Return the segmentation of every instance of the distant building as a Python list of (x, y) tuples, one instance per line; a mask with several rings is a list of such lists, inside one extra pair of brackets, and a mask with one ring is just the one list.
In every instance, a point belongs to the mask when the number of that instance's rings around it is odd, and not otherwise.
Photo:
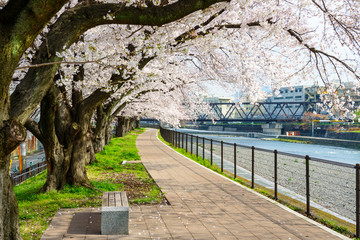
[[(281, 103), (288, 102), (320, 102), (320, 95), (326, 91), (324, 87), (312, 85), (313, 86), (307, 86), (299, 85), (301, 86), (283, 87), (279, 89), (280, 94), (277, 96), (274, 94), (270, 97), (265, 100), (265, 102), (278, 103), (283, 102)], [(351, 82), (345, 82), (343, 88), (338, 88), (336, 93), (340, 96), (349, 96), (355, 101), (360, 101), (360, 96), (356, 95), (354, 89), (355, 85)], [(303, 108), (296, 104), (291, 104), (284, 109), (277, 109), (276, 104), (270, 106), (268, 110), (272, 112), (273, 111), (280, 111), (280, 114), (285, 114), (289, 115), (295, 112), (302, 112)], [(311, 111), (315, 111), (323, 114), (327, 114), (327, 112), (320, 112), (316, 105), (314, 109), (307, 110)]]
[(292, 87), (283, 87), (279, 89), (280, 94), (277, 97), (275, 94), (267, 99), (266, 98), (265, 102), (302, 102), (306, 101), (306, 88), (303, 86), (294, 86)]
[[(234, 98), (230, 97), (203, 97), (203, 101), (209, 103), (234, 103)], [(226, 114), (229, 110), (231, 106), (230, 104), (228, 105), (219, 105), (216, 107), (214, 108), (216, 109), (215, 111), (219, 110), (221, 114), (225, 116)], [(220, 115), (219, 112), (218, 115)]]
[[(302, 86), (284, 87), (280, 88), (279, 91), (279, 95), (274, 94), (270, 97), (265, 100), (265, 102), (272, 103), (296, 102), (303, 102), (308, 101), (308, 98), (307, 89), (305, 86), (301, 85)], [(275, 115), (279, 114), (279, 117), (287, 115), (288, 116), (290, 116), (297, 113), (301, 114), (304, 110), (304, 108), (303, 107), (298, 105), (299, 104), (290, 104), (283, 108), (280, 108), (280, 106), (276, 104), (272, 104), (268, 106), (267, 110), (271, 113), (275, 112), (274, 113)]]

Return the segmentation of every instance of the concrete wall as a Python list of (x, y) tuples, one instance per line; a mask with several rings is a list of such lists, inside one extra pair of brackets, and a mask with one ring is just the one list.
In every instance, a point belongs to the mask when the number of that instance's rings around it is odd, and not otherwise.
[(339, 133), (332, 131), (328, 131), (325, 133), (325, 137), (329, 138), (338, 139), (342, 139), (351, 140), (360, 141), (360, 133), (350, 132), (337, 132)]
[(208, 125), (190, 126), (186, 126), (186, 128), (193, 129), (202, 130), (213, 131), (217, 131), (236, 132), (262, 132), (262, 128), (261, 125), (254, 125), (250, 124), (246, 125), (236, 125), (238, 124), (230, 125), (232, 124), (224, 125), (219, 125), (216, 124), (212, 125)]
[(339, 139), (322, 138), (316, 137), (293, 136), (286, 136), (282, 135), (278, 138), (289, 139), (304, 141), (309, 141), (314, 144), (327, 145), (331, 146), (335, 146), (351, 148), (359, 150), (360, 148), (360, 141), (349, 140)]

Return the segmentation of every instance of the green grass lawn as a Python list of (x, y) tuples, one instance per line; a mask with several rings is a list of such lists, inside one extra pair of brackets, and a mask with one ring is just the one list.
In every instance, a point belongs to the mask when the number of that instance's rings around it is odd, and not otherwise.
[[(37, 176), (30, 179), (19, 185), (14, 187), (15, 192), (19, 207), (19, 214), (21, 233), (24, 240), (29, 239), (39, 239), (48, 226), (52, 218), (60, 208), (95, 207), (101, 206), (101, 197), (103, 191), (126, 191), (130, 204), (158, 204), (164, 201), (163, 194), (160, 189), (149, 175), (142, 163), (131, 163), (131, 160), (140, 160), (135, 143), (137, 136), (145, 130), (138, 129), (121, 138), (113, 138), (109, 145), (105, 147), (104, 151), (96, 155), (98, 162), (91, 165), (87, 166), (87, 174), (95, 189), (80, 187), (67, 186), (60, 192), (55, 191), (47, 193), (38, 193), (45, 182), (46, 178), (46, 172), (42, 173)], [(127, 164), (121, 164), (124, 160), (129, 161)]]

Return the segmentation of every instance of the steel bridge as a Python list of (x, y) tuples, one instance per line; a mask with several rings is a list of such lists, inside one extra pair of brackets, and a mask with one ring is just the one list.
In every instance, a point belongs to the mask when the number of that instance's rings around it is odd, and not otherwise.
[(282, 121), (286, 122), (293, 121), (299, 121), (303, 117), (304, 113), (308, 112), (312, 112), (316, 110), (317, 106), (316, 107), (317, 102), (260, 102), (255, 104), (247, 103), (238, 104), (234, 103), (210, 103), (212, 113), (208, 115), (206, 114), (199, 114), (197, 121), (201, 122), (208, 121), (212, 121), (214, 118), (216, 122), (271, 122)]

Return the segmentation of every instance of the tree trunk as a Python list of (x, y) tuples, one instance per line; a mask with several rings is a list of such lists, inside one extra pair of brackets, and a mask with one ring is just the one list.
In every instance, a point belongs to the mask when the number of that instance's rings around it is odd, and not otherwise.
[[(21, 142), (25, 140), (26, 136), (26, 131), (24, 127), (18, 122), (15, 120), (10, 121), (0, 121), (0, 202), (1, 200), (0, 209), (0, 239), (21, 239), (18, 216), (18, 206), (13, 189), (11, 179), (9, 175), (10, 159), (10, 154)], [(0, 119), (6, 118), (6, 114), (2, 111)]]
[[(39, 124), (39, 128), (41, 135), (41, 140), (44, 147), (47, 165), (47, 178), (45, 183), (41, 190), (42, 192), (46, 192), (54, 190), (60, 190), (66, 185), (66, 175), (69, 168), (70, 158), (70, 154), (72, 150), (72, 146), (71, 141), (65, 141), (66, 138), (58, 138), (56, 126), (61, 126), (65, 130), (65, 126), (70, 124), (69, 113), (67, 115), (64, 108), (58, 101), (61, 100), (59, 91), (53, 86), (48, 92), (42, 101), (40, 106), (41, 108), (41, 112)], [(61, 114), (57, 114), (57, 109), (63, 112)]]
[(127, 117), (125, 117), (124, 129), (124, 133), (123, 136), (125, 136), (130, 130), (130, 119)]
[(96, 127), (94, 133), (94, 138), (93, 145), (95, 153), (101, 152), (103, 150), (106, 143), (106, 133), (108, 126), (108, 122), (107, 124), (108, 118), (106, 115), (106, 112), (104, 112), (104, 108), (103, 106), (99, 106), (97, 109), (96, 116)]
[(86, 160), (86, 164), (91, 164), (97, 161), (96, 158), (93, 142), (94, 142), (94, 137), (90, 127), (89, 128), (87, 135), (87, 148), (88, 158)]
[(126, 130), (126, 118), (121, 116), (122, 117), (118, 117), (118, 121), (116, 129), (116, 137), (121, 137), (125, 136)]
[(81, 130), (76, 135), (76, 136), (73, 141), (73, 147), (71, 156), (70, 167), (67, 175), (67, 179), (69, 183), (75, 186), (80, 186), (93, 187), (88, 178), (85, 166), (86, 166), (86, 159), (87, 159), (89, 155), (87, 151), (87, 146), (88, 142), (87, 131)]
[(94, 135), (94, 140), (93, 145), (95, 153), (101, 152), (104, 148), (106, 144), (106, 138), (108, 134), (107, 133), (108, 129), (107, 124), (105, 126), (101, 128), (97, 131), (95, 137)]
[(129, 125), (128, 132), (133, 131), (131, 130), (135, 130), (134, 129), (135, 118), (134, 117), (130, 118), (129, 119)]
[(66, 149), (58, 142), (55, 136), (53, 144), (44, 144), (44, 149), (46, 154), (47, 170), (47, 178), (45, 183), (40, 192), (48, 192), (54, 190), (62, 190), (66, 183), (66, 175), (69, 168), (70, 158), (70, 154), (73, 146), (70, 146)]
[(13, 189), (13, 187), (9, 173), (10, 157), (9, 155), (5, 155), (2, 149), (0, 149), (0, 159), (1, 163), (0, 172), (0, 198), (1, 202), (0, 209), (0, 239), (4, 240), (6, 239), (13, 240), (17, 239), (21, 239), (20, 231), (19, 227), (18, 210), (18, 206)]
[(136, 118), (135, 123), (135, 128), (140, 128), (140, 118)]
[(91, 164), (97, 162), (96, 155), (93, 144), (93, 140), (91, 139), (88, 140), (88, 145), (90, 149), (88, 150), (90, 150), (89, 153), (89, 160), (90, 158), (89, 164)]
[(105, 129), (105, 145), (109, 145), (112, 135), (111, 134), (111, 125), (109, 124), (108, 123)]

